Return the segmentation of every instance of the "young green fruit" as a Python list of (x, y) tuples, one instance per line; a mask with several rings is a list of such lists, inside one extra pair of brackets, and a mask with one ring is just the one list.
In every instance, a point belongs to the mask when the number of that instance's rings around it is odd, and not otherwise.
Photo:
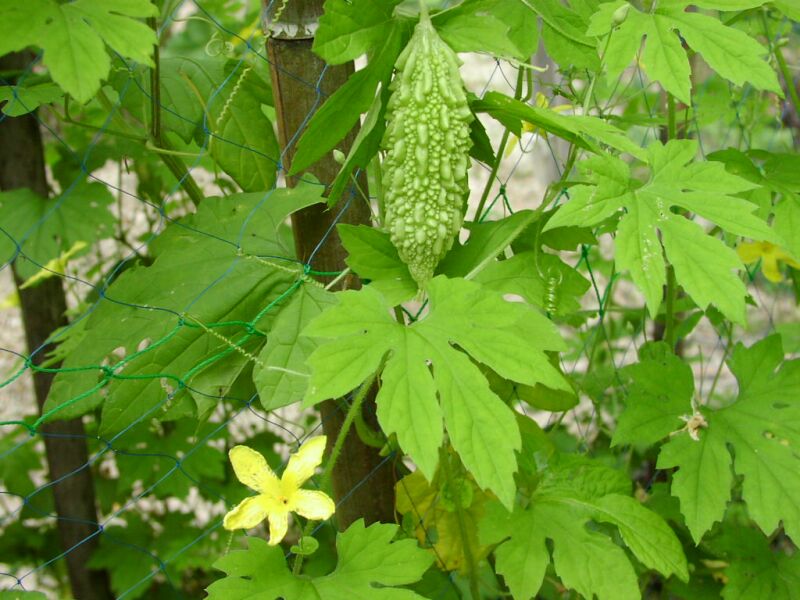
[(397, 59), (395, 77), (390, 87), (392, 93), (387, 106), (387, 129), (381, 145), (386, 152), (383, 168), (385, 218), (384, 226), (415, 281), (423, 288), (432, 276), (436, 266), (450, 248), (463, 223), (463, 199), (468, 190), (467, 173), (469, 162), (471, 114), (459, 72), (460, 62), (453, 50), (438, 36), (427, 14), (423, 13), (408, 45)]

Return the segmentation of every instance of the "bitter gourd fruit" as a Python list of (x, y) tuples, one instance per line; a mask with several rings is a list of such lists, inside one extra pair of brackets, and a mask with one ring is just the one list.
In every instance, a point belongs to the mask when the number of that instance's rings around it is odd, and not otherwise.
[(386, 114), (387, 128), (381, 144), (385, 154), (382, 171), (384, 186), (384, 227), (416, 282), (422, 289), (432, 276), (437, 265), (450, 248), (463, 223), (463, 201), (468, 188), (467, 175), (469, 163), (471, 113), (459, 72), (460, 61), (455, 53), (437, 34), (425, 9), (409, 43), (398, 58)]

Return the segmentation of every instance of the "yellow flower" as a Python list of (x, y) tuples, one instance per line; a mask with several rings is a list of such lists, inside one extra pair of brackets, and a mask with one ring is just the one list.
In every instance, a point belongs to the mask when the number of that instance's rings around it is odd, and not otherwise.
[(268, 519), (270, 532), (269, 545), (278, 545), (287, 532), (289, 512), (295, 512), (309, 520), (326, 520), (335, 512), (335, 506), (330, 497), (320, 491), (300, 489), (302, 485), (314, 474), (315, 469), (321, 462), (326, 443), (326, 436), (317, 436), (305, 442), (296, 453), (291, 455), (287, 466), (279, 480), (262, 455), (247, 446), (239, 445), (229, 450), (229, 457), (235, 473), (240, 482), (259, 493), (244, 500), (225, 515), (223, 525), (226, 530), (249, 529)]
[(761, 269), (765, 277), (770, 281), (777, 283), (784, 279), (780, 270), (778, 262), (781, 261), (796, 269), (800, 269), (800, 264), (796, 261), (785, 251), (779, 247), (769, 242), (763, 241), (761, 242), (744, 242), (739, 245), (737, 249), (738, 254), (742, 261), (747, 264), (754, 263), (760, 259), (762, 260)]

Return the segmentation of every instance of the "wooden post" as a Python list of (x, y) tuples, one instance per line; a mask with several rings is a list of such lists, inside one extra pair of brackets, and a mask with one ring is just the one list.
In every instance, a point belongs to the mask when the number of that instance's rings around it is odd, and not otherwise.
[[(46, 423), (41, 429), (44, 442), (50, 480), (59, 482), (51, 487), (54, 497), (61, 548), (67, 553), (65, 559), (73, 598), (83, 600), (103, 600), (112, 598), (107, 571), (89, 570), (87, 563), (99, 542), (92, 473), (87, 465), (88, 457), (82, 418)], [(38, 123), (33, 113), (16, 117), (7, 117), (0, 122), (0, 191), (28, 188), (45, 198), (49, 192), (44, 167), (44, 152)], [(51, 278), (32, 288), (18, 290), (27, 343), (30, 353), (41, 347), (55, 329), (66, 324), (66, 300), (61, 278)], [(54, 374), (35, 371), (33, 378), (36, 400), (40, 412), (49, 392)], [(20, 71), (34, 59), (31, 53), (13, 53), (0, 58), (0, 71)], [(32, 359), (35, 364), (40, 363), (46, 354), (46, 347)], [(19, 288), (21, 281), (12, 264), (15, 282)], [(58, 550), (49, 549), (55, 555)]]
[[(280, 145), (283, 151), (283, 168), (288, 172), (297, 144), (289, 145), (310, 115), (325, 99), (318, 97), (317, 82), (324, 96), (330, 95), (345, 82), (354, 70), (353, 63), (328, 67), (323, 78), (319, 81), (326, 64), (312, 52), (313, 36), (323, 5), (323, 0), (290, 0), (283, 8), (278, 21), (274, 21), (275, 11), (281, 7), (281, 1), (262, 0), (265, 7), (265, 28)], [(337, 518), (340, 528), (344, 529), (357, 519), (363, 518), (368, 522), (394, 522), (394, 470), (392, 461), (386, 461), (378, 454), (378, 450), (363, 443), (355, 432), (351, 429), (333, 473), (333, 490), (337, 505)], [(314, 253), (315, 248), (336, 221), (343, 203), (331, 211), (320, 205), (299, 211), (292, 218), (298, 258), (305, 262), (313, 255), (313, 268), (319, 271), (339, 271), (345, 268), (346, 253), (335, 229), (326, 239), (324, 244)], [(334, 400), (320, 404), (323, 427), (330, 445), (336, 439), (345, 415)], [(332, 183), (340, 167), (329, 154), (307, 170), (324, 183)], [(339, 222), (365, 224), (369, 223), (369, 210), (362, 200), (355, 198)], [(374, 390), (364, 407), (364, 420), (376, 427)], [(339, 147), (347, 154), (357, 132), (352, 131)], [(358, 287), (358, 280), (353, 277), (343, 279), (343, 287)], [(289, 187), (297, 183), (298, 177), (287, 178)]]

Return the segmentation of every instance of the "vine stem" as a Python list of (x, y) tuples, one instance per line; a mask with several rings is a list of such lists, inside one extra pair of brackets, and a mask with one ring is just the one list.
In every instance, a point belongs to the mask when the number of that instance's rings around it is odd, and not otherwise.
[[(181, 187), (197, 207), (204, 198), (204, 194), (192, 176), (185, 168), (182, 162), (171, 153), (171, 149), (162, 135), (161, 118), (160, 69), (160, 53), (159, 40), (157, 39), (153, 52), (153, 67), (150, 71), (150, 78), (151, 88), (150, 92), (151, 118), (150, 134), (154, 144), (159, 150), (156, 151), (164, 164), (178, 181)], [(147, 22), (151, 29), (158, 35), (158, 26), (156, 17), (149, 17)]]
[[(474, 215), (473, 220), (479, 222), (500, 167), (510, 135), (509, 129), (505, 128), (489, 177)], [(525, 75), (524, 69), (519, 69), (518, 71), (514, 97), (516, 101), (522, 99), (522, 92)]]
[[(385, 360), (385, 356), (378, 367), (360, 387), (349, 408), (344, 421), (338, 434), (325, 468), (321, 476), (320, 488), (326, 487), (330, 481), (335, 466), (339, 458), (347, 436), (360, 411), (367, 396), (383, 367)], [(293, 575), (299, 576), (302, 570), (303, 554), (297, 554), (292, 569)], [(313, 529), (313, 522), (308, 520), (301, 535), (301, 539), (309, 535)]]
[(787, 63), (779, 47), (774, 47), (774, 54), (780, 70), (785, 82), (789, 96), (791, 100), (796, 113), (800, 117), (800, 96), (799, 96), (792, 76)]
[[(676, 341), (675, 337), (676, 321), (675, 308), (678, 291), (678, 286), (673, 265), (668, 263), (667, 270), (667, 277), (665, 307), (665, 319), (664, 340), (669, 346), (671, 351), (675, 352)], [(677, 139), (676, 111), (674, 98), (671, 94), (667, 93), (667, 136), (669, 140)]]
[(384, 357), (375, 372), (364, 382), (351, 403), (340, 431), (332, 448), (330, 456), (322, 475), (323, 486), (329, 483), (333, 470), (340, 455), (347, 435), (355, 420), (369, 392), (383, 367), (385, 359)]
[(675, 335), (676, 324), (675, 311), (675, 306), (677, 298), (677, 283), (673, 265), (667, 266), (667, 281), (665, 311), (665, 320), (664, 339), (673, 352), (676, 344)]
[(350, 267), (347, 267), (328, 284), (325, 286), (325, 290), (328, 291), (335, 287), (338, 283), (348, 275), (351, 271)]
[(725, 348), (720, 363), (719, 367), (717, 370), (709, 391), (707, 395), (707, 401), (711, 401), (713, 399), (713, 395), (717, 387), (722, 372), (725, 366), (725, 362), (729, 354), (732, 342), (733, 330), (732, 324), (728, 324), (727, 328)]
[(613, 33), (613, 29), (607, 36), (599, 67), (597, 71), (593, 74), (582, 105), (583, 115), (588, 115), (590, 105), (596, 83), (599, 76), (603, 71), (605, 64), (610, 43)]
[(800, 117), (800, 99), (791, 73), (785, 58), (782, 53), (778, 42), (773, 43), (765, 13), (762, 10), (761, 17), (765, 36), (769, 44), (769, 49), (775, 57), (779, 70), (784, 80), (790, 100), (797, 115)]

